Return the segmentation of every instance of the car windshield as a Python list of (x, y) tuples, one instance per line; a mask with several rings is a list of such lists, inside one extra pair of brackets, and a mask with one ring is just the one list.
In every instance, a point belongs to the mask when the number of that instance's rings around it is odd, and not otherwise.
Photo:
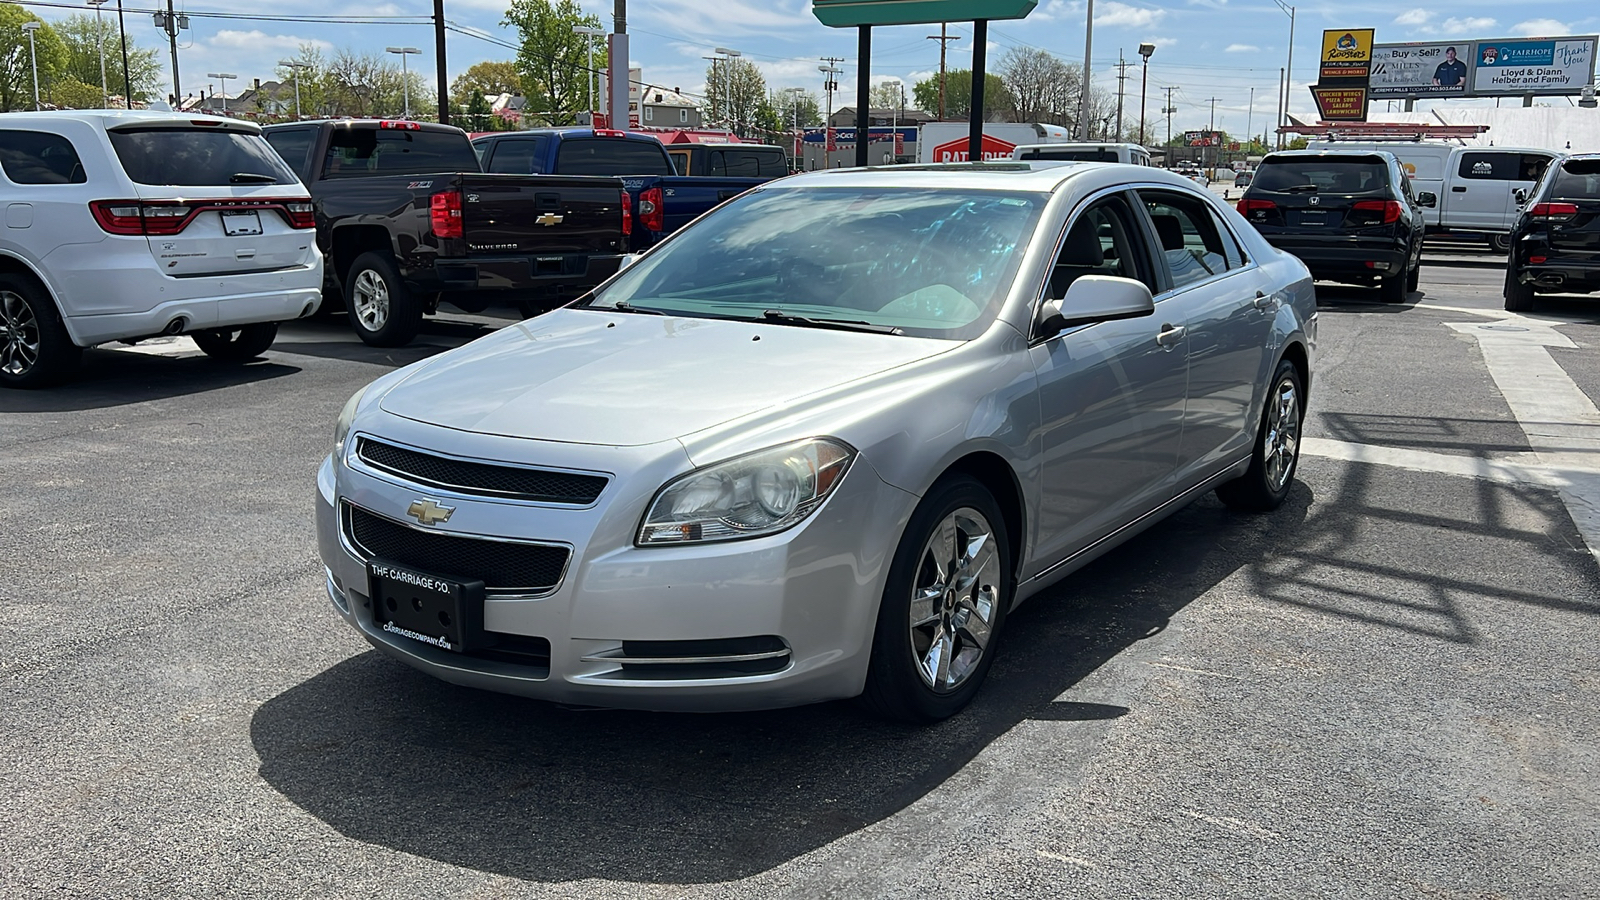
[(730, 203), (676, 237), (630, 269), (588, 302), (591, 307), (646, 310), (686, 316), (783, 320), (799, 316), (812, 322), (854, 323), (906, 335), (966, 340), (981, 334), (996, 315), (1014, 279), (1021, 256), (1048, 196), (1042, 194), (886, 188), (801, 189), (760, 190)]
[(1560, 167), (1549, 196), (1554, 199), (1569, 200), (1600, 200), (1600, 159), (1578, 159), (1565, 161)]
[(1369, 157), (1307, 157), (1264, 160), (1253, 176), (1251, 187), (1255, 191), (1345, 194), (1371, 193), (1383, 190), (1387, 184), (1387, 168), (1382, 160)]

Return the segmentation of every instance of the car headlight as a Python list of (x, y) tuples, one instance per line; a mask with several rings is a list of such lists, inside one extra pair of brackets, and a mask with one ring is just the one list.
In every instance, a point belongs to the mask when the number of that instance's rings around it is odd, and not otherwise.
[(356, 392), (347, 402), (342, 409), (336, 421), (335, 441), (333, 454), (336, 460), (343, 458), (344, 446), (350, 432), (357, 409), (367, 389), (365, 387)]
[(817, 509), (842, 479), (856, 452), (840, 442), (828, 439), (810, 439), (730, 460), (691, 472), (669, 483), (658, 493), (644, 519), (636, 542), (641, 546), (720, 541), (774, 534), (800, 523)]

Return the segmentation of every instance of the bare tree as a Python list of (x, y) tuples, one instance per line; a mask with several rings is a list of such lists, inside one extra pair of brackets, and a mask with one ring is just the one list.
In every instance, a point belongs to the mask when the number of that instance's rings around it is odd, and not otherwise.
[(1013, 101), (1012, 113), (1017, 121), (1067, 125), (1075, 123), (1078, 100), (1082, 82), (1081, 69), (1069, 65), (1045, 51), (1016, 48), (1007, 53), (998, 68)]
[(743, 136), (754, 136), (758, 132), (768, 93), (764, 77), (756, 66), (742, 59), (717, 60), (707, 69), (705, 96), (708, 125), (721, 128), (728, 128)]

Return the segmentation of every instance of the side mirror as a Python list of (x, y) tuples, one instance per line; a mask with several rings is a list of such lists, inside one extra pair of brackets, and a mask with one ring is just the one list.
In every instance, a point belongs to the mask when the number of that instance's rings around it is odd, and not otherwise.
[(1437, 195), (1432, 192), (1423, 191), (1417, 193), (1416, 197), (1418, 205), (1427, 208), (1434, 208), (1437, 204)]
[(1154, 315), (1153, 297), (1149, 287), (1142, 282), (1120, 277), (1097, 275), (1086, 275), (1076, 279), (1069, 288), (1065, 298), (1045, 302), (1041, 307), (1036, 327), (1039, 339), (1048, 339), (1071, 327), (1098, 322), (1135, 318)]
[(617, 271), (621, 271), (631, 266), (641, 258), (641, 254), (630, 253), (624, 255), (620, 258)]

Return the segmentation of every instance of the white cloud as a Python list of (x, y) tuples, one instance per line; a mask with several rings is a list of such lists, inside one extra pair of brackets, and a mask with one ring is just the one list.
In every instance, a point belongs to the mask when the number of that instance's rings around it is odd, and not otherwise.
[(1526, 20), (1513, 26), (1510, 30), (1514, 34), (1530, 36), (1548, 36), (1568, 34), (1571, 30), (1568, 25), (1557, 20), (1546, 18)]
[(1075, 19), (1081, 16), (1083, 12), (1083, 5), (1072, 0), (1049, 0), (1036, 8), (1030, 16), (1031, 20), (1048, 22), (1066, 19)]
[(1136, 28), (1144, 28), (1161, 21), (1167, 15), (1165, 10), (1134, 6), (1110, 0), (1106, 0), (1097, 10), (1095, 18), (1096, 25), (1105, 26), (1122, 26)]
[(1486, 33), (1497, 24), (1495, 19), (1487, 17), (1474, 17), (1458, 18), (1452, 17), (1441, 23), (1437, 28), (1426, 29), (1447, 36), (1470, 35), (1477, 35)]
[(256, 51), (272, 49), (290, 51), (296, 50), (303, 44), (310, 44), (326, 51), (333, 49), (333, 44), (325, 40), (282, 34), (269, 35), (259, 30), (242, 31), (236, 30), (221, 30), (204, 43), (219, 49), (234, 49)]
[(1431, 19), (1431, 13), (1425, 9), (1415, 8), (1402, 13), (1393, 20), (1394, 24), (1406, 26), (1420, 26), (1425, 24)]
[(1260, 52), (1260, 47), (1254, 45), (1239, 43), (1235, 43), (1227, 46), (1224, 52), (1231, 53), (1255, 53)]

